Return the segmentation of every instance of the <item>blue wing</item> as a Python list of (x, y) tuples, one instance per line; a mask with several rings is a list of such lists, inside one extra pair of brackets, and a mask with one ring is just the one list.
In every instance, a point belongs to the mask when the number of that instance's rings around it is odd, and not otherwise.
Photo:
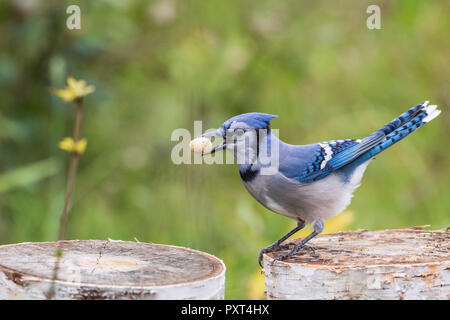
[(355, 164), (365, 162), (377, 154), (400, 140), (418, 128), (438, 115), (441, 110), (435, 110), (437, 106), (431, 106), (427, 107), (427, 101), (410, 109), (383, 127), (362, 140), (351, 139), (326, 141), (316, 145), (315, 152), (311, 159), (297, 179), (299, 182), (306, 183), (323, 178), (346, 165), (355, 162)]

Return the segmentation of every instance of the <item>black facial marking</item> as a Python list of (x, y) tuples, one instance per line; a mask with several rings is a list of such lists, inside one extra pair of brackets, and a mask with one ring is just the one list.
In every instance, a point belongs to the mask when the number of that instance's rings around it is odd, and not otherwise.
[(257, 158), (259, 158), (259, 146), (260, 148), (259, 130), (256, 130), (256, 136), (257, 144), (256, 146)]
[(252, 170), (251, 166), (249, 166), (249, 167), (242, 171), (240, 169), (239, 171), (241, 179), (245, 182), (249, 182), (253, 180), (259, 173), (259, 170)]

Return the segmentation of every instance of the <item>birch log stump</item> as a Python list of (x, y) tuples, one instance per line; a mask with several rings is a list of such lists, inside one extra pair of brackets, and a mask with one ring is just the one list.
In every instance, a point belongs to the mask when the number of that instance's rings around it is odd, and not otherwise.
[(282, 262), (278, 261), (272, 264), (273, 260), (280, 252), (271, 253), (264, 255), (264, 268), (267, 299), (450, 299), (450, 230), (426, 231), (421, 227), (408, 229), (344, 232), (318, 236), (309, 242), (316, 250), (315, 255), (307, 250), (299, 253), (291, 259)]
[(110, 240), (105, 241), (95, 240), (75, 240), (73, 241), (63, 241), (63, 249), (57, 281), (52, 281), (55, 262), (56, 242), (10, 244), (0, 246), (0, 299), (46, 299), (50, 288), (53, 283), (55, 292), (54, 299), (224, 299), (225, 266), (222, 261), (211, 255), (191, 249), (173, 246)]

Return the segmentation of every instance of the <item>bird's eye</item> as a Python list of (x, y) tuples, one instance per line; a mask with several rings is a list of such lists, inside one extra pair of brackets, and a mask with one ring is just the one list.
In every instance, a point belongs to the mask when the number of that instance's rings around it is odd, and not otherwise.
[(236, 129), (235, 132), (237, 136), (241, 136), (246, 132), (242, 129)]

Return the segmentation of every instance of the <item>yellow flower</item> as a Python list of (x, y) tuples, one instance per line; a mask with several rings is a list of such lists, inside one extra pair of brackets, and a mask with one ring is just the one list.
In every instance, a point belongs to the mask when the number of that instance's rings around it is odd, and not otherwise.
[(59, 148), (66, 151), (70, 152), (74, 152), (79, 154), (83, 154), (85, 150), (87, 145), (87, 141), (86, 139), (82, 139), (76, 142), (70, 137), (65, 137), (59, 144)]
[(79, 98), (81, 98), (95, 91), (95, 87), (91, 85), (87, 86), (86, 81), (82, 80), (77, 80), (72, 77), (67, 77), (67, 86), (63, 89), (50, 89), (50, 92), (54, 95), (60, 97), (65, 102), (71, 102)]

